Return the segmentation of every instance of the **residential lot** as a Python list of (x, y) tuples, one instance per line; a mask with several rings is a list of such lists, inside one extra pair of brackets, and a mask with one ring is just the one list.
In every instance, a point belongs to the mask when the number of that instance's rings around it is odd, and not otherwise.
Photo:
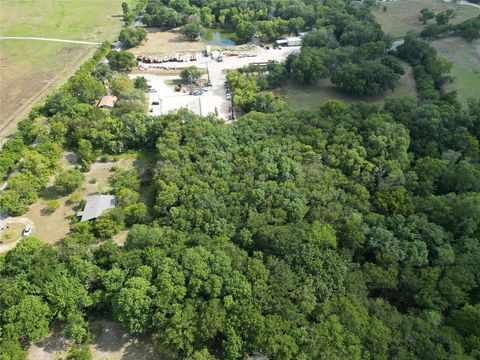
[[(0, 224), (3, 228), (0, 232), (0, 240), (4, 242), (0, 244), (0, 253), (11, 249), (22, 236), (22, 231), (27, 224), (33, 226), (32, 236), (38, 237), (47, 243), (55, 245), (69, 233), (69, 222), (68, 217), (76, 214), (75, 207), (78, 204), (69, 204), (67, 200), (71, 196), (59, 196), (53, 188), (54, 178), (53, 176), (48, 186), (40, 195), (40, 199), (30, 206), (28, 213), (20, 217), (7, 217), (0, 220)], [(78, 194), (80, 199), (99, 193), (108, 193), (111, 187), (110, 182), (113, 175), (112, 168), (114, 166), (125, 169), (134, 167), (141, 171), (146, 171), (145, 159), (138, 160), (136, 155), (132, 153), (132, 156), (127, 155), (118, 159), (114, 159), (106, 162), (97, 162), (92, 165), (90, 171), (85, 173), (85, 181), (75, 193)], [(76, 165), (76, 156), (72, 153), (66, 151), (63, 155), (61, 169), (67, 169)], [(57, 200), (60, 206), (52, 213), (46, 212), (46, 200)]]
[[(15, 130), (16, 122), (22, 118), (34, 103), (42, 99), (48, 91), (62, 84), (95, 50), (95, 45), (81, 45), (32, 40), (0, 40), (0, 138)], [(36, 0), (23, 1), (13, 0), (1, 0), (0, 5), (1, 22), (0, 36), (33, 36), (97, 42), (114, 39), (122, 25), (122, 0), (87, 1), (83, 0), (58, 0), (54, 1)], [(128, 0), (131, 5), (137, 0)]]
[[(301, 47), (287, 47), (279, 49), (266, 49), (259, 47), (254, 47), (252, 51), (237, 53), (240, 54), (248, 54), (248, 57), (234, 56), (228, 56), (224, 57), (222, 62), (218, 62), (210, 57), (204, 57), (198, 52), (196, 61), (180, 62), (168, 62), (160, 64), (140, 64), (145, 70), (139, 74), (132, 75), (132, 77), (143, 76), (147, 79), (155, 92), (149, 93), (150, 114), (157, 115), (164, 114), (180, 108), (188, 108), (198, 114), (205, 115), (217, 113), (219, 117), (225, 120), (229, 120), (229, 109), (231, 106), (231, 101), (227, 99), (225, 88), (226, 73), (228, 70), (237, 69), (253, 63), (266, 63), (270, 61), (284, 61), (289, 54), (299, 51)], [(169, 85), (168, 83), (180, 77), (171, 74), (167, 75), (155, 74), (151, 72), (159, 67), (166, 70), (173, 69), (178, 70), (190, 66), (195, 66), (201, 69), (208, 70), (211, 86), (203, 88), (208, 91), (201, 95), (190, 95), (189, 91), (183, 92), (175, 92), (174, 85)], [(202, 79), (206, 82), (209, 76), (204, 75)], [(159, 104), (152, 105), (155, 102)]]

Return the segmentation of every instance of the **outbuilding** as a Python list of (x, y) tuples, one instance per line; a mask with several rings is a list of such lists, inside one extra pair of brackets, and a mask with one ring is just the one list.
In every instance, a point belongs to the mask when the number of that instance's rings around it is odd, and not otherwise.
[(81, 217), (81, 222), (92, 220), (97, 218), (102, 215), (104, 211), (114, 208), (116, 204), (116, 200), (114, 196), (110, 195), (101, 195), (99, 194), (88, 197), (83, 211), (77, 212), (77, 216)]
[(302, 44), (302, 38), (300, 37), (287, 37), (283, 39), (280, 39), (276, 41), (277, 45), (284, 46), (301, 46)]

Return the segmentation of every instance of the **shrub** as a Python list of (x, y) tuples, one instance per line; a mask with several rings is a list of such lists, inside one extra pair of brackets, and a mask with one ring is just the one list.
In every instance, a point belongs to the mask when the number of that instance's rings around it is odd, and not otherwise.
[(57, 192), (63, 195), (66, 195), (71, 193), (75, 190), (81, 185), (85, 178), (83, 174), (77, 169), (71, 169), (69, 170), (60, 172), (55, 181), (54, 187)]
[(77, 193), (74, 193), (68, 198), (66, 202), (68, 205), (79, 204), (82, 197), (81, 194)]
[(59, 208), (60, 205), (58, 201), (56, 200), (50, 200), (45, 202), (46, 205), (45, 210), (50, 213), (52, 213)]

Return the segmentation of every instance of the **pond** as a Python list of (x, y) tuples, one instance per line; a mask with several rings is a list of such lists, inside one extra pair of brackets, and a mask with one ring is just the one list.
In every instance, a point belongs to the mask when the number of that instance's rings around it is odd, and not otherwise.
[(237, 35), (233, 32), (229, 32), (228, 30), (217, 28), (212, 29), (207, 29), (203, 39), (205, 43), (209, 45), (226, 46), (233, 46), (237, 44), (238, 40)]

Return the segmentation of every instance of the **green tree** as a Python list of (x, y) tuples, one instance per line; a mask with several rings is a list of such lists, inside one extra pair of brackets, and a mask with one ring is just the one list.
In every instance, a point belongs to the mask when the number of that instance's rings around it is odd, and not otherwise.
[(180, 30), (181, 32), (187, 39), (191, 40), (195, 40), (201, 37), (205, 34), (205, 30), (201, 25), (200, 23), (195, 22), (191, 22), (182, 26)]
[(190, 66), (190, 67), (183, 68), (181, 72), (180, 71), (180, 76), (181, 80), (185, 83), (189, 83), (191, 79), (193, 82), (201, 77), (201, 73), (199, 69), (198, 68), (194, 66)]
[(110, 66), (112, 70), (123, 71), (129, 71), (139, 65), (135, 58), (134, 54), (126, 51), (111, 51), (107, 56), (108, 61)]
[(145, 279), (136, 277), (132, 277), (126, 282), (125, 287), (120, 290), (114, 301), (114, 310), (117, 318), (131, 333), (142, 333), (147, 330), (151, 321), (151, 315), (150, 317), (152, 301), (151, 297), (149, 296), (151, 284)]
[(6, 309), (3, 314), (3, 329), (6, 336), (15, 339), (24, 339), (30, 341), (38, 341), (48, 333), (50, 316), (51, 316), (49, 307), (39, 296), (29, 295), (19, 300), (18, 304), (12, 306)]
[(71, 169), (64, 171), (60, 172), (55, 179), (54, 187), (57, 192), (63, 195), (67, 195), (72, 193), (84, 182), (85, 178), (83, 174), (79, 170), (74, 168), (75, 169)]
[(435, 18), (435, 14), (431, 9), (427, 8), (423, 8), (420, 12), (421, 16), (420, 14), (419, 21), (420, 21), (425, 25), (427, 24), (428, 20)]
[(145, 40), (147, 36), (147, 32), (143, 29), (142, 29), (123, 28), (125, 29), (122, 29), (119, 36), (119, 40), (128, 48), (134, 47), (139, 45)]
[(74, 76), (70, 78), (65, 87), (68, 92), (80, 102), (86, 103), (90, 104), (100, 97), (105, 94), (105, 89), (103, 85), (91, 75), (86, 73), (81, 72), (77, 72)]

